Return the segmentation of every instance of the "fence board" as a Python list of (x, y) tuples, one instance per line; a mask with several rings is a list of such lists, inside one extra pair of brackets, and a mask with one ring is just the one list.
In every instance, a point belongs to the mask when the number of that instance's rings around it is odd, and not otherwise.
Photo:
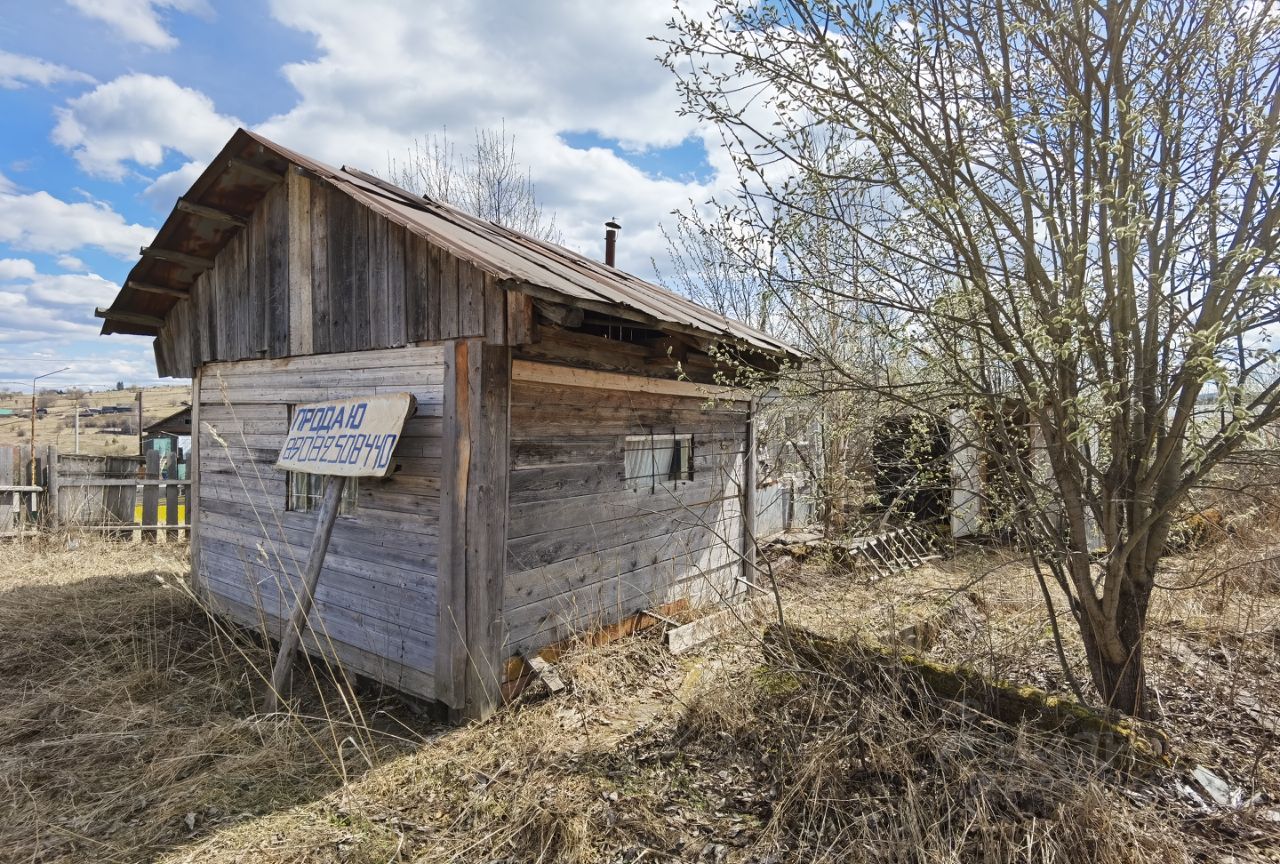
[[(159, 485), (147, 484), (143, 488), (142, 524), (150, 526), (157, 524), (158, 516)], [(146, 454), (146, 479), (154, 480), (159, 478), (160, 452), (152, 450)], [(155, 530), (144, 530), (143, 540), (154, 542), (158, 536)]]

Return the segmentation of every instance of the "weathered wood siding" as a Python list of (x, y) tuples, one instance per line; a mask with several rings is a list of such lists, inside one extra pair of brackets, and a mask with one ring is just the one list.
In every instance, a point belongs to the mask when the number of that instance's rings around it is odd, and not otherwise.
[(530, 312), (517, 296), (508, 310), (508, 292), (498, 287), (492, 275), (390, 222), (328, 184), (292, 172), (267, 194), (248, 222), (218, 254), (214, 267), (197, 278), (189, 299), (178, 302), (168, 314), (154, 346), (160, 376), (190, 377), (194, 368), (208, 362), (350, 352), (395, 347), (414, 342), (478, 336), (493, 344), (505, 344), (508, 324), (528, 329)]
[(412, 392), (418, 405), (395, 452), (396, 471), (387, 479), (360, 478), (356, 514), (340, 517), (333, 533), (310, 621), (328, 650), (351, 669), (421, 696), (433, 697), (443, 377), (443, 353), (441, 347), (408, 347), (400, 349), (208, 365), (199, 376), (199, 471), (197, 583), (213, 603), (243, 625), (263, 628), (275, 638), (289, 613), (315, 523), (315, 513), (286, 511), (286, 475), (273, 467), (287, 429), (288, 405), (375, 393)]
[[(578, 631), (683, 597), (696, 604), (714, 602), (744, 590), (736, 578), (742, 571), (742, 483), (749, 403), (744, 401), (710, 403), (704, 398), (644, 392), (643, 379), (600, 373), (584, 373), (609, 384), (608, 388), (513, 380), (511, 393), (509, 501), (504, 611), (508, 653), (526, 652)], [(629, 489), (624, 477), (625, 436), (651, 433), (693, 434), (692, 479), (641, 490)]]

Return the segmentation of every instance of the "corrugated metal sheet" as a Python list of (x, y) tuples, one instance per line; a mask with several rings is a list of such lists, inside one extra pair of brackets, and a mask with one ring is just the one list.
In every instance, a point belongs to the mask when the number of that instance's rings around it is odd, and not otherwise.
[[(417, 196), (370, 174), (351, 168), (335, 169), (247, 131), (239, 129), (183, 199), (241, 217), (248, 217), (277, 178), (296, 166), (328, 182), (385, 217), (494, 275), (500, 283), (524, 290), (537, 289), (564, 303), (613, 312), (624, 318), (694, 331), (716, 339), (773, 353), (795, 354), (786, 344), (754, 328), (725, 317), (665, 289), (571, 251), (472, 216), (447, 205)], [(178, 300), (172, 296), (133, 288), (130, 283), (180, 289), (189, 288), (200, 273), (199, 267), (145, 257), (135, 266), (107, 314), (102, 332), (154, 334), (157, 328), (146, 319), (162, 319)], [(239, 227), (175, 208), (159, 231), (152, 248), (212, 259)], [(122, 313), (126, 317), (112, 318), (110, 313)]]

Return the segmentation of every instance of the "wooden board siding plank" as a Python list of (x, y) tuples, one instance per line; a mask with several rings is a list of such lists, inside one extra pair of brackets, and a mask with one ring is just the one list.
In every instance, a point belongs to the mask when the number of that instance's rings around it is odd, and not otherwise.
[(326, 371), (368, 369), (393, 369), (408, 366), (433, 366), (442, 367), (445, 361), (443, 347), (434, 345), (373, 350), (336, 356), (328, 353), (302, 357), (257, 360), (253, 362), (216, 364), (218, 368), (225, 377), (239, 376), (251, 378), (266, 370), (322, 370)]
[(434, 674), (438, 698), (453, 709), (462, 710), (465, 705), (467, 631), (466, 610), (465, 532), (467, 477), (470, 465), (471, 432), (470, 427), (470, 342), (456, 341), (446, 346), (446, 361), (444, 381), (444, 432), (442, 454), (442, 486), (439, 522), (440, 538), (437, 598), (438, 625)]
[(468, 261), (456, 260), (457, 274), (458, 335), (468, 337), (483, 337), (485, 330), (484, 296), (483, 289), (483, 273)]
[(470, 380), (473, 436), (466, 506), (467, 633), (469, 653), (466, 711), (472, 717), (487, 717), (501, 704), (501, 688), (505, 659), (501, 651), (504, 640), (502, 606), (506, 527), (509, 436), (510, 354), (505, 346), (473, 343), (471, 362), (475, 364)]
[(457, 259), (433, 247), (432, 257), (433, 281), (438, 287), (439, 301), (439, 333), (438, 338), (442, 340), (456, 338), (460, 334), (458, 275)]
[(231, 355), (235, 360), (256, 357), (257, 336), (260, 331), (255, 329), (255, 322), (262, 320), (254, 302), (260, 295), (254, 284), (253, 274), (250, 269), (253, 244), (251, 228), (244, 230), (237, 235), (242, 241), (233, 247), (233, 253), (227, 283), (228, 294), (234, 298), (234, 317), (231, 324), (232, 330), (233, 350)]
[(636, 392), (660, 393), (704, 399), (717, 399), (727, 401), (749, 401), (752, 395), (745, 390), (689, 381), (676, 381), (615, 372), (600, 371), (526, 360), (514, 360), (513, 365), (513, 381), (553, 384), (564, 386), (625, 390)]
[(327, 207), (329, 228), (328, 250), (329, 301), (331, 309), (331, 352), (349, 352), (355, 350), (354, 329), (362, 326), (354, 295), (356, 290), (355, 270), (358, 263), (363, 274), (364, 260), (356, 258), (360, 252), (353, 244), (356, 204), (346, 195), (335, 188), (329, 188)]
[(367, 233), (366, 249), (363, 258), (367, 266), (368, 327), (366, 347), (389, 345), (390, 314), (389, 284), (387, 268), (387, 221), (374, 215), (366, 215)]
[(386, 244), (387, 266), (387, 327), (385, 344), (389, 346), (404, 346), (408, 341), (407, 284), (407, 263), (406, 259), (407, 233), (403, 227), (387, 222), (387, 240)]
[(371, 257), (371, 224), (382, 222), (379, 218), (353, 200), (348, 199), (350, 224), (350, 234), (344, 246), (349, 257), (351, 281), (343, 298), (351, 314), (350, 340), (343, 350), (362, 351), (374, 347), (373, 334), (373, 299), (368, 261)]
[(600, 411), (604, 409), (671, 410), (699, 412), (707, 416), (744, 422), (749, 413), (749, 403), (736, 401), (710, 400), (706, 397), (609, 388), (592, 388), (534, 382), (519, 382), (513, 390), (512, 399), (513, 410), (552, 404)]
[(438, 386), (443, 380), (442, 367), (430, 366), (422, 368), (387, 368), (379, 370), (376, 386), (368, 370), (356, 369), (335, 369), (324, 378), (318, 379), (312, 371), (288, 369), (262, 369), (257, 374), (246, 376), (217, 367), (211, 368), (211, 373), (227, 383), (229, 388), (257, 388), (263, 391), (262, 395), (271, 397), (276, 389), (295, 389), (326, 390), (343, 387), (378, 386), (382, 387), (399, 386), (410, 390), (419, 386)]
[(443, 277), (443, 264), (441, 251), (421, 238), (414, 237), (418, 249), (419, 271), (426, 273), (421, 287), (425, 294), (421, 301), (425, 323), (424, 338), (433, 341), (442, 339), (441, 314), (441, 285)]
[(405, 277), (404, 294), (407, 341), (423, 341), (432, 339), (431, 331), (430, 286), (430, 253), (425, 241), (413, 234), (405, 232)]
[(264, 218), (266, 315), (263, 347), (268, 357), (282, 357), (289, 354), (290, 310), (290, 284), (289, 273), (290, 263), (289, 234), (290, 201), (286, 184), (280, 184), (269, 191), (263, 203)]
[(251, 217), (247, 230), (249, 240), (246, 251), (246, 277), (248, 304), (247, 308), (242, 307), (243, 313), (248, 318), (244, 322), (246, 328), (247, 344), (243, 346), (240, 357), (259, 357), (268, 355), (268, 325), (270, 313), (267, 237), (268, 206), (265, 199)]
[(521, 292), (504, 291), (507, 314), (507, 343), (513, 346), (526, 345), (534, 341), (536, 331), (533, 298)]
[(310, 183), (311, 235), (310, 246), (312, 265), (311, 269), (312, 289), (312, 351), (323, 354), (333, 350), (333, 306), (330, 296), (329, 272), (330, 250), (330, 237), (328, 205), (333, 190), (325, 184)]
[(506, 291), (497, 286), (495, 277), (491, 274), (481, 272), (483, 291), (484, 327), (485, 340), (490, 344), (503, 345), (507, 344), (506, 323), (507, 318), (506, 307)]
[(288, 218), (286, 227), (288, 258), (288, 355), (300, 355), (312, 353), (314, 343), (313, 304), (313, 265), (311, 209), (312, 194), (310, 181), (292, 169), (286, 176), (286, 187)]

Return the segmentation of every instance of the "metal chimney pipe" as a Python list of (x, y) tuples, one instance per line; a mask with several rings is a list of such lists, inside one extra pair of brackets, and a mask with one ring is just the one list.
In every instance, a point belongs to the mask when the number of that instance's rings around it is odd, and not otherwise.
[(606, 230), (605, 237), (605, 262), (608, 267), (616, 267), (616, 253), (617, 233), (621, 229), (621, 225), (612, 219), (605, 223)]

